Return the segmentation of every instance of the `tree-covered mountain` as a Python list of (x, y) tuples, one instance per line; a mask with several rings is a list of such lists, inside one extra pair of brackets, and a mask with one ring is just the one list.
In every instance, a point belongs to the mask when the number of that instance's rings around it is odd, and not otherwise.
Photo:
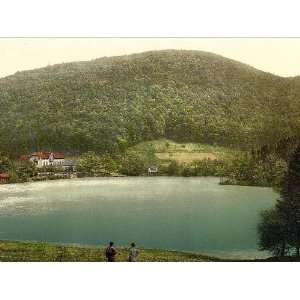
[(284, 78), (260, 71), (247, 65), (213, 54), (200, 51), (164, 50), (117, 57), (106, 57), (86, 62), (65, 63), (22, 72), (0, 79), (0, 150), (13, 156), (35, 150), (47, 150), (64, 151), (75, 154), (91, 150), (101, 153), (106, 152), (121, 151), (137, 142), (164, 137), (180, 141), (200, 142), (249, 149), (282, 141), (287, 136), (298, 136), (300, 124), (300, 77)]

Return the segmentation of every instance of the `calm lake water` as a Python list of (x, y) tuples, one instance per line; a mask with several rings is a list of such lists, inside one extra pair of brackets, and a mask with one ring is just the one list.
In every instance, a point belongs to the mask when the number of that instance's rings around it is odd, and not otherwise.
[(198, 177), (189, 178), (175, 177), (126, 177), (124, 178), (90, 178), (7, 185), (0, 185), (0, 239), (47, 241), (51, 242), (74, 243), (88, 245), (104, 245), (111, 239), (118, 245), (125, 245), (134, 240), (140, 247), (151, 248), (160, 248), (182, 250), (212, 254), (227, 257), (239, 257), (244, 258), (263, 257), (267, 254), (257, 251), (257, 239), (256, 228), (259, 218), (259, 211), (273, 206), (277, 195), (269, 188), (230, 186), (224, 186), (218, 185), (218, 179)]

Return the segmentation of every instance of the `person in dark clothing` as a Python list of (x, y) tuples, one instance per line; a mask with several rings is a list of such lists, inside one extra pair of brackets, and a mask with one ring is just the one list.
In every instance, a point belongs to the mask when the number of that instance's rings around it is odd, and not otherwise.
[(108, 262), (115, 262), (115, 255), (116, 257), (117, 252), (113, 245), (115, 244), (111, 241), (105, 251), (105, 255), (107, 259)]

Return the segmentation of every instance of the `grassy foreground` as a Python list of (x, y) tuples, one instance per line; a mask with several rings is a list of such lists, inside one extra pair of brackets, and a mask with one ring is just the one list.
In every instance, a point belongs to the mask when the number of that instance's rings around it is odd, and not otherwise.
[[(89, 247), (65, 245), (60, 245), (42, 242), (31, 242), (9, 241), (0, 241), (0, 262), (105, 262), (104, 247)], [(139, 262), (226, 262), (281, 262), (300, 262), (300, 257), (291, 256), (283, 257), (271, 257), (267, 259), (243, 260), (237, 260), (225, 259), (194, 253), (167, 250), (153, 249), (140, 249), (140, 253), (138, 259)], [(117, 262), (127, 262), (127, 249), (123, 247), (118, 247)]]
[[(59, 245), (41, 242), (28, 242), (6, 241), (0, 241), (0, 261), (5, 262), (77, 262), (101, 262), (105, 261), (104, 248), (98, 247), (85, 247), (79, 246)], [(140, 249), (140, 254), (137, 261), (144, 262), (197, 262), (224, 261), (220, 259), (199, 254), (164, 250), (144, 249)], [(118, 253), (116, 261), (124, 262), (127, 258), (127, 252), (126, 248), (118, 248)]]

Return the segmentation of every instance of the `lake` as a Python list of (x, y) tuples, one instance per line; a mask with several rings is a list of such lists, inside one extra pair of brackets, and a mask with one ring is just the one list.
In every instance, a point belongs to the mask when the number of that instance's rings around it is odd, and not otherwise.
[(218, 184), (219, 180), (215, 178), (194, 177), (190, 178), (176, 177), (124, 177), (120, 178), (90, 178), (49, 181), (20, 184), (0, 185), (0, 239), (45, 241), (63, 243), (73, 243), (85, 245), (104, 245), (112, 239), (117, 245), (127, 245), (134, 240), (139, 247), (182, 250), (217, 255), (221, 257), (244, 258), (265, 257), (266, 253), (257, 250), (257, 235), (256, 230), (260, 211), (274, 206), (277, 195), (269, 188), (233, 186), (223, 186)]

